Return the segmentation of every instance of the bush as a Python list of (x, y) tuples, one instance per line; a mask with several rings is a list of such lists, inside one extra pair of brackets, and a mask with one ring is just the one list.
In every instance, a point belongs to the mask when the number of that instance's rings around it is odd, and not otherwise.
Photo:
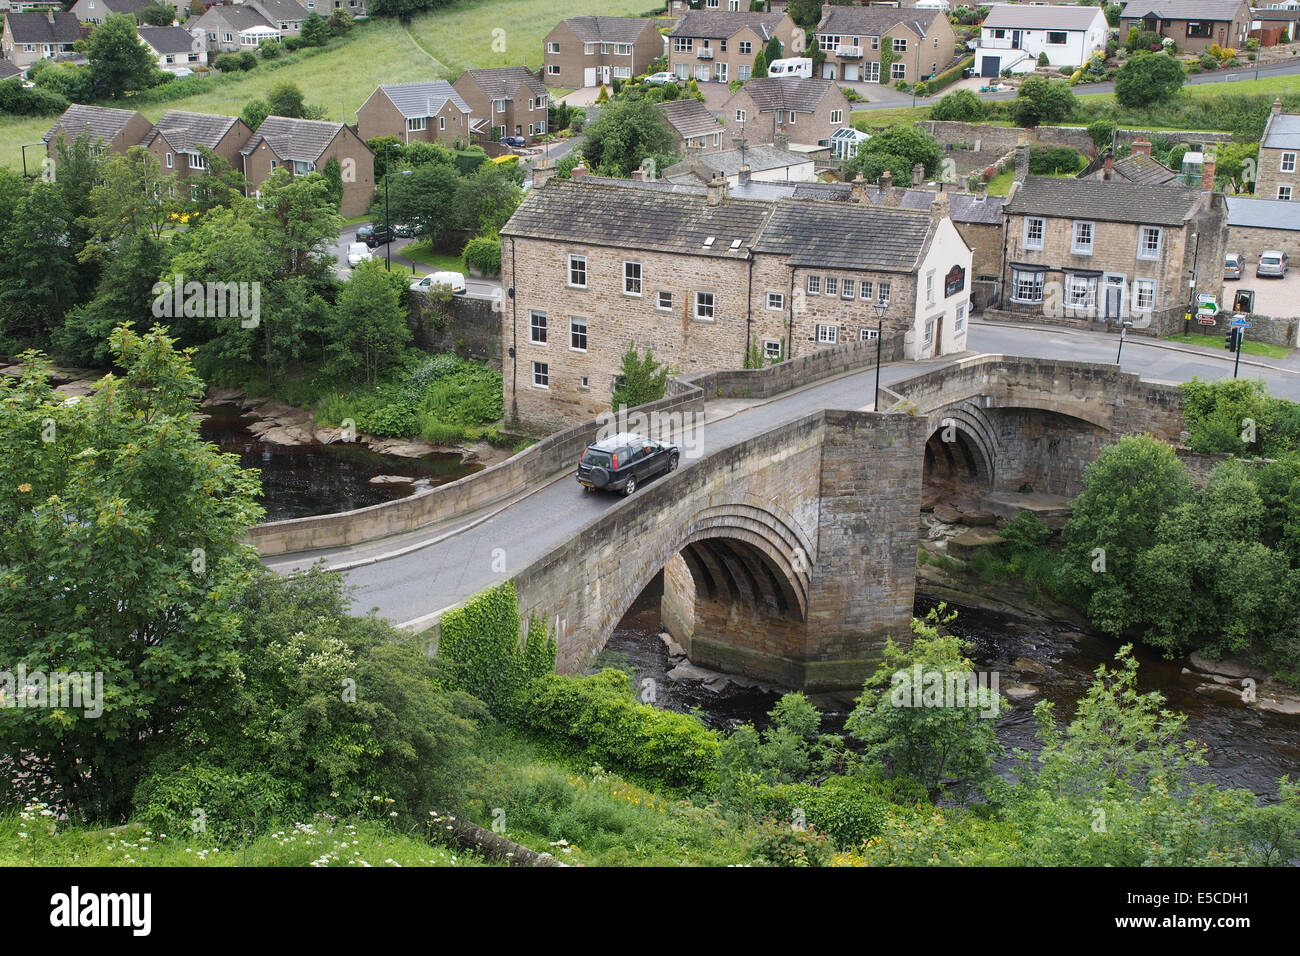
[(242, 69), (240, 56), (232, 53), (224, 53), (216, 57), (212, 62), (212, 66), (219, 71), (223, 73), (228, 73), (237, 71)]
[(284, 50), (283, 46), (280, 42), (270, 41), (261, 44), (258, 48), (258, 54), (265, 60), (274, 59), (282, 54)]
[(1038, 54), (1038, 66), (1042, 67), (1046, 67), (1050, 65), (1050, 62), (1048, 56), (1045, 51)]
[(591, 676), (551, 675), (535, 680), (518, 715), (527, 728), (578, 747), (588, 756), (602, 763), (638, 773), (667, 786), (711, 793), (717, 784), (720, 741), (693, 716), (661, 710), (635, 700), (628, 675), (619, 670), (605, 669)]
[(1037, 175), (1045, 175), (1077, 172), (1081, 165), (1081, 155), (1073, 148), (1061, 146), (1062, 147), (1034, 147), (1029, 150), (1029, 173)]
[(1109, 146), (1113, 139), (1115, 126), (1111, 121), (1103, 119), (1094, 122), (1088, 125), (1087, 132), (1094, 145), (1099, 149)]
[(310, 45), (299, 35), (285, 37), (282, 42), (285, 49), (291, 52), (299, 50)]
[(756, 799), (757, 809), (788, 823), (800, 818), (810, 827), (829, 834), (840, 848), (852, 846), (879, 834), (890, 803), (876, 792), (875, 785), (866, 777), (830, 777), (819, 786), (808, 784), (786, 784), (760, 790)]
[(35, 116), (47, 116), (60, 114), (66, 110), (70, 104), (67, 98), (56, 92), (38, 87), (26, 88), (16, 82), (0, 82), (0, 112), (16, 115)]
[(978, 122), (984, 118), (986, 111), (983, 103), (973, 91), (968, 89), (961, 89), (945, 95), (931, 109), (930, 118), (943, 121)]
[(1197, 63), (1203, 71), (1212, 71), (1218, 69), (1220, 65), (1219, 59), (1207, 51), (1201, 53), (1197, 60)]
[(249, 71), (255, 68), (258, 64), (258, 59), (255, 53), (250, 50), (245, 50), (237, 54), (240, 69), (244, 71)]
[(419, 433), (420, 427), (415, 410), (404, 404), (389, 404), (364, 414), (357, 418), (357, 427), (360, 432), (383, 438), (394, 438), (411, 436)]
[(476, 237), (467, 244), (464, 251), (465, 262), (485, 275), (494, 276), (500, 273), (502, 258), (502, 246), (500, 237), (496, 235)]
[(1044, 123), (1050, 124), (1059, 122), (1069, 115), (1075, 104), (1074, 95), (1065, 81), (1032, 75), (1021, 83), (1012, 106), (1014, 120), (1019, 126), (1034, 127)]
[(298, 813), (299, 788), (264, 771), (236, 772), (202, 763), (186, 765), (176, 770), (145, 776), (137, 787), (134, 800), (135, 818), (155, 833), (175, 837), (193, 833), (200, 842), (208, 840), (220, 845), (240, 844), (265, 831), (278, 820)]
[(759, 836), (754, 849), (755, 858), (769, 866), (790, 867), (822, 867), (830, 864), (833, 854), (833, 846), (829, 837), (811, 828), (796, 829), (787, 822), (768, 820), (759, 825)]

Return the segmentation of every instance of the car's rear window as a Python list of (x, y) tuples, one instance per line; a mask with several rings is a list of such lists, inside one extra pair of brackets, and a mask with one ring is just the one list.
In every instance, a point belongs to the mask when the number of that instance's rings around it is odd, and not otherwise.
[(589, 448), (586, 453), (583, 459), (583, 463), (596, 467), (610, 467), (611, 463), (610, 453), (603, 451)]
[(1280, 257), (1276, 256), (1265, 256), (1260, 259), (1264, 264), (1273, 265), (1278, 265), (1281, 261)]

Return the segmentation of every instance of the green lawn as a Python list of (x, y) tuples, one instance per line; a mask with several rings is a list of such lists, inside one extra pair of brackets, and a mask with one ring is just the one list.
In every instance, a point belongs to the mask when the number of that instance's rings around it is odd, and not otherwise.
[(430, 267), (431, 271), (453, 271), (465, 273), (467, 270), (462, 256), (436, 252), (432, 251), (426, 242), (412, 243), (401, 250), (401, 254), (408, 258)]
[[(1230, 355), (1224, 347), (1224, 330), (1216, 327), (1216, 331), (1205, 334), (1194, 333), (1166, 336), (1167, 341), (1190, 345)], [(1288, 357), (1291, 350), (1285, 347), (1254, 341), (1248, 338), (1242, 342), (1241, 352), (1247, 354), (1276, 359)]]

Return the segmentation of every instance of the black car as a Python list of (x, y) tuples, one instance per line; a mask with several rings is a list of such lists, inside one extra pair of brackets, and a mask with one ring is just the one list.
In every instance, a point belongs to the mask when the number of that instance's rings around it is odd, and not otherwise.
[(650, 439), (634, 433), (620, 433), (587, 446), (579, 462), (576, 478), (586, 491), (605, 490), (620, 491), (625, 495), (632, 495), (640, 483), (655, 475), (675, 471), (681, 455), (677, 446)]
[(390, 242), (393, 237), (392, 231), (388, 226), (382, 225), (367, 224), (359, 227), (357, 231), (357, 241), (365, 242), (367, 246), (372, 248)]

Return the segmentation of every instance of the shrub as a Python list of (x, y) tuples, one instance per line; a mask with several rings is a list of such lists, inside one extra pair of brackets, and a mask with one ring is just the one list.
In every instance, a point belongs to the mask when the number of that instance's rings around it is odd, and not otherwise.
[(299, 34), (294, 36), (289, 36), (284, 38), (283, 45), (286, 50), (291, 52), (299, 50), (309, 45)]
[(263, 771), (240, 773), (202, 763), (186, 765), (176, 770), (145, 776), (137, 787), (134, 800), (136, 820), (158, 834), (173, 836), (195, 834), (221, 845), (240, 844), (266, 830), (271, 824), (298, 811), (297, 792), (288, 782)]
[(280, 42), (271, 41), (261, 44), (258, 48), (258, 54), (265, 60), (273, 59), (281, 55), (285, 49)]
[(66, 110), (70, 104), (67, 98), (55, 91), (38, 87), (26, 88), (17, 82), (0, 82), (0, 112), (16, 115), (45, 116), (60, 114)]
[(404, 404), (388, 404), (360, 416), (357, 420), (357, 428), (361, 432), (383, 438), (394, 438), (416, 435), (421, 429), (414, 409)]
[(986, 110), (983, 104), (973, 90), (961, 89), (948, 94), (941, 98), (931, 109), (930, 117), (936, 120), (947, 121), (978, 122), (984, 118)]
[(256, 55), (253, 51), (245, 50), (237, 54), (240, 69), (246, 71), (254, 69), (258, 64), (258, 60)]
[(233, 72), (242, 69), (239, 55), (231, 53), (224, 53), (216, 57), (212, 62), (212, 66), (219, 71), (223, 73)]
[(811, 828), (796, 829), (786, 822), (767, 820), (760, 825), (754, 852), (758, 860), (771, 866), (790, 867), (822, 867), (830, 864), (833, 854), (833, 845), (829, 837)]
[(1220, 65), (1219, 59), (1207, 51), (1201, 53), (1197, 60), (1197, 63), (1203, 71), (1212, 71), (1218, 69)]
[(467, 244), (464, 251), (465, 262), (485, 275), (490, 275), (494, 276), (500, 273), (502, 258), (502, 246), (500, 236), (494, 235), (476, 237)]
[(1045, 51), (1038, 54), (1038, 66), (1042, 67), (1046, 67), (1050, 65), (1050, 62), (1048, 56)]
[(1102, 118), (1088, 125), (1087, 132), (1094, 145), (1099, 149), (1103, 148), (1111, 144), (1116, 126), (1110, 121)]
[(915, 95), (919, 97), (927, 97), (929, 94), (929, 87), (926, 81), (918, 81), (913, 88)]
[(854, 845), (879, 834), (890, 803), (876, 792), (876, 786), (866, 777), (841, 777), (829, 777), (819, 786), (804, 783), (779, 785), (761, 790), (756, 799), (757, 808), (779, 820), (790, 822), (800, 819), (809, 826), (830, 835), (841, 849)]
[(1032, 147), (1029, 154), (1029, 173), (1037, 175), (1043, 175), (1078, 172), (1080, 165), (1081, 155), (1071, 147)]

